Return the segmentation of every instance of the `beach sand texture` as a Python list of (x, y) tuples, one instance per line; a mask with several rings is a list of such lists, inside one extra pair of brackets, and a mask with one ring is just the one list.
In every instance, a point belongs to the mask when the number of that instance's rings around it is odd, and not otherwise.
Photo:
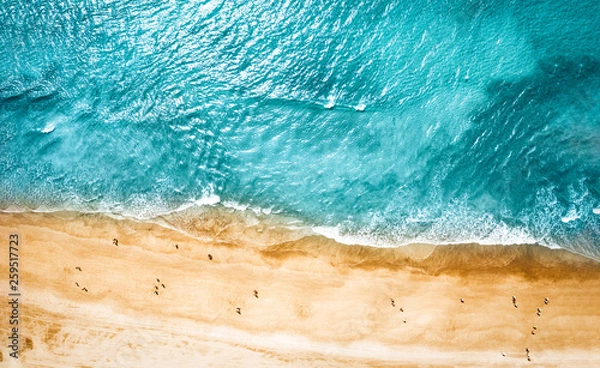
[[(19, 233), (20, 321), (20, 359), (11, 358), (6, 344), (2, 344), (2, 365), (36, 367), (116, 367), (213, 366), (217, 367), (330, 366), (388, 367), (397, 366), (600, 366), (600, 263), (562, 250), (554, 250), (539, 246), (418, 245), (384, 249), (340, 244), (321, 236), (303, 236), (296, 240), (284, 232), (262, 233), (255, 228), (240, 229), (215, 219), (197, 221), (195, 237), (155, 223), (116, 219), (98, 214), (58, 213), (0, 213), (0, 235), (4, 242), (0, 274), (8, 275), (8, 234)], [(2, 342), (8, 340), (9, 307), (0, 308)], [(0, 283), (0, 292), (7, 298), (8, 278)]]

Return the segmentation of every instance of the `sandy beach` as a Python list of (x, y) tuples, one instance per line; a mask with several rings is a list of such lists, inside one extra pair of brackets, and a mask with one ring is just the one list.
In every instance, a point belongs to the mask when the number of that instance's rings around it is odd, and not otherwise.
[[(390, 249), (343, 245), (324, 237), (311, 235), (291, 240), (284, 234), (266, 241), (253, 229), (240, 229), (202, 218), (204, 226), (195, 237), (155, 223), (115, 219), (98, 214), (58, 213), (0, 213), (0, 234), (5, 243), (2, 252), (0, 292), (8, 299), (8, 254), (9, 234), (19, 235), (19, 360), (11, 358), (6, 342), (2, 344), (2, 365), (36, 367), (172, 367), (213, 366), (217, 367), (330, 366), (389, 367), (396, 366), (600, 366), (600, 263), (562, 250), (554, 250), (538, 246), (414, 245)], [(8, 341), (10, 308), (5, 305), (0, 311), (2, 341)]]

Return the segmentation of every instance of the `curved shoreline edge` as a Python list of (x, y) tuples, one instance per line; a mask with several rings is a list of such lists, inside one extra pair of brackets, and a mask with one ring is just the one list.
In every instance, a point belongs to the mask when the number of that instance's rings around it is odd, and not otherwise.
[[(373, 244), (363, 239), (352, 242), (353, 236), (340, 240), (337, 235), (328, 234), (322, 231), (317, 231), (312, 226), (294, 218), (279, 214), (263, 213), (259, 211), (231, 207), (231, 206), (214, 205), (197, 207), (187, 206), (177, 210), (165, 212), (154, 217), (140, 218), (122, 214), (102, 211), (56, 210), (32, 210), (23, 208), (16, 210), (0, 210), (0, 214), (38, 214), (55, 216), (61, 218), (76, 218), (80, 216), (99, 216), (117, 220), (122, 220), (140, 223), (154, 223), (172, 230), (180, 231), (186, 235), (201, 239), (208, 238), (219, 241), (221, 236), (233, 230), (233, 234), (228, 234), (227, 242), (247, 242), (257, 245), (271, 245), (281, 243), (291, 239), (297, 240), (306, 237), (311, 236), (330, 240), (337, 245), (372, 248), (378, 249), (411, 247), (420, 246), (433, 247), (448, 246), (454, 249), (466, 246), (503, 247), (527, 247), (532, 246), (564, 251), (600, 263), (600, 259), (588, 254), (580, 253), (573, 249), (563, 248), (559, 246), (551, 246), (535, 242), (503, 243), (499, 244), (495, 243), (471, 241), (437, 242), (423, 242), (417, 241), (394, 244), (390, 243), (382, 246)], [(254, 239), (250, 240), (243, 233), (248, 231), (253, 232)], [(274, 235), (273, 240), (260, 234), (263, 230), (267, 230), (268, 235)], [(288, 234), (282, 238), (281, 234)]]
[[(194, 236), (151, 222), (119, 220), (100, 214), (62, 213), (0, 213), (0, 235), (6, 239), (15, 231), (21, 236), (22, 322), (22, 362), (29, 364), (112, 366), (139, 364), (179, 364), (184, 367), (199, 363), (227, 366), (284, 366), (419, 364), (442, 366), (494, 364), (510, 366), (526, 364), (525, 347), (531, 350), (532, 361), (549, 366), (564, 364), (591, 366), (600, 364), (600, 331), (600, 263), (561, 249), (551, 249), (537, 245), (497, 246), (468, 244), (439, 246), (420, 244), (391, 248), (343, 245), (323, 236), (291, 234), (279, 228), (243, 227), (208, 217), (187, 223)], [(2, 262), (1, 272), (8, 274), (8, 263)], [(10, 362), (7, 350), (3, 346), (3, 359)], [(518, 308), (514, 307), (510, 296), (517, 296)]]

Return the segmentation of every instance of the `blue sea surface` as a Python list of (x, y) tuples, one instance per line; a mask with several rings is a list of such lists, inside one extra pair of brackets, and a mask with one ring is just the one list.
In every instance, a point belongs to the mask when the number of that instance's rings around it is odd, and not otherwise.
[(140, 1), (0, 0), (0, 210), (25, 209), (101, 211), (147, 218), (192, 204), (232, 203), (293, 217), (325, 232), (370, 239), (374, 245), (422, 242), (534, 243), (563, 248), (600, 260), (600, 3), (596, 0), (485, 1), (461, 0), (182, 1)]

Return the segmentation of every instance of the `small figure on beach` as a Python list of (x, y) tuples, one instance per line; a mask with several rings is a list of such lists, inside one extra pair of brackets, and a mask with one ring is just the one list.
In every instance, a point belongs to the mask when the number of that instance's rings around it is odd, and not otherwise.
[(395, 307), (395, 300), (394, 299), (390, 299), (392, 307)]
[(255, 298), (256, 298), (260, 297), (258, 295), (258, 291), (257, 290), (253, 290), (253, 291)]
[(501, 351), (502, 356), (506, 356), (505, 352)]
[(82, 288), (83, 291), (88, 292), (88, 289), (85, 287)]
[(236, 313), (240, 315), (241, 315), (241, 310), (238, 306), (236, 309)]
[(159, 295), (158, 291), (156, 289), (154, 292), (155, 295)]
[(79, 271), (83, 271), (82, 270), (79, 266), (76, 266), (75, 269)]
[(533, 326), (533, 330), (537, 330), (537, 326)]
[(537, 313), (536, 313), (540, 318), (541, 316), (541, 312), (542, 312), (540, 308), (537, 308)]
[(78, 282), (73, 283), (78, 287), (80, 286), (78, 283)]
[(516, 296), (513, 295), (512, 297), (512, 301), (515, 308), (518, 308), (518, 305), (516, 301)]
[(166, 289), (166, 286), (165, 285), (161, 283), (162, 288), (165, 289)]
[(531, 333), (533, 335), (535, 335), (535, 330), (532, 330)]
[(119, 242), (117, 238), (113, 238), (113, 245), (118, 246), (119, 246)]
[(212, 261), (213, 260), (213, 256), (210, 254), (208, 254), (208, 259)]
[(180, 249), (179, 248), (178, 244), (176, 244), (174, 245), (176, 249)]
[(404, 310), (401, 306), (399, 310), (401, 311), (399, 312), (404, 312)]
[(460, 298), (461, 303), (464, 303), (464, 299), (462, 298)]
[(156, 278), (156, 280), (159, 284), (160, 283), (160, 279), (158, 278)]
[(547, 306), (549, 302), (549, 301), (550, 300), (546, 297), (544, 300), (544, 302)]
[(159, 289), (158, 286), (155, 285), (155, 290), (158, 290)]
[(407, 323), (405, 318), (404, 320), (403, 318), (403, 323), (407, 324), (405, 323)]
[(525, 350), (527, 354), (528, 355), (529, 355), (529, 351), (530, 352), (527, 346)]

